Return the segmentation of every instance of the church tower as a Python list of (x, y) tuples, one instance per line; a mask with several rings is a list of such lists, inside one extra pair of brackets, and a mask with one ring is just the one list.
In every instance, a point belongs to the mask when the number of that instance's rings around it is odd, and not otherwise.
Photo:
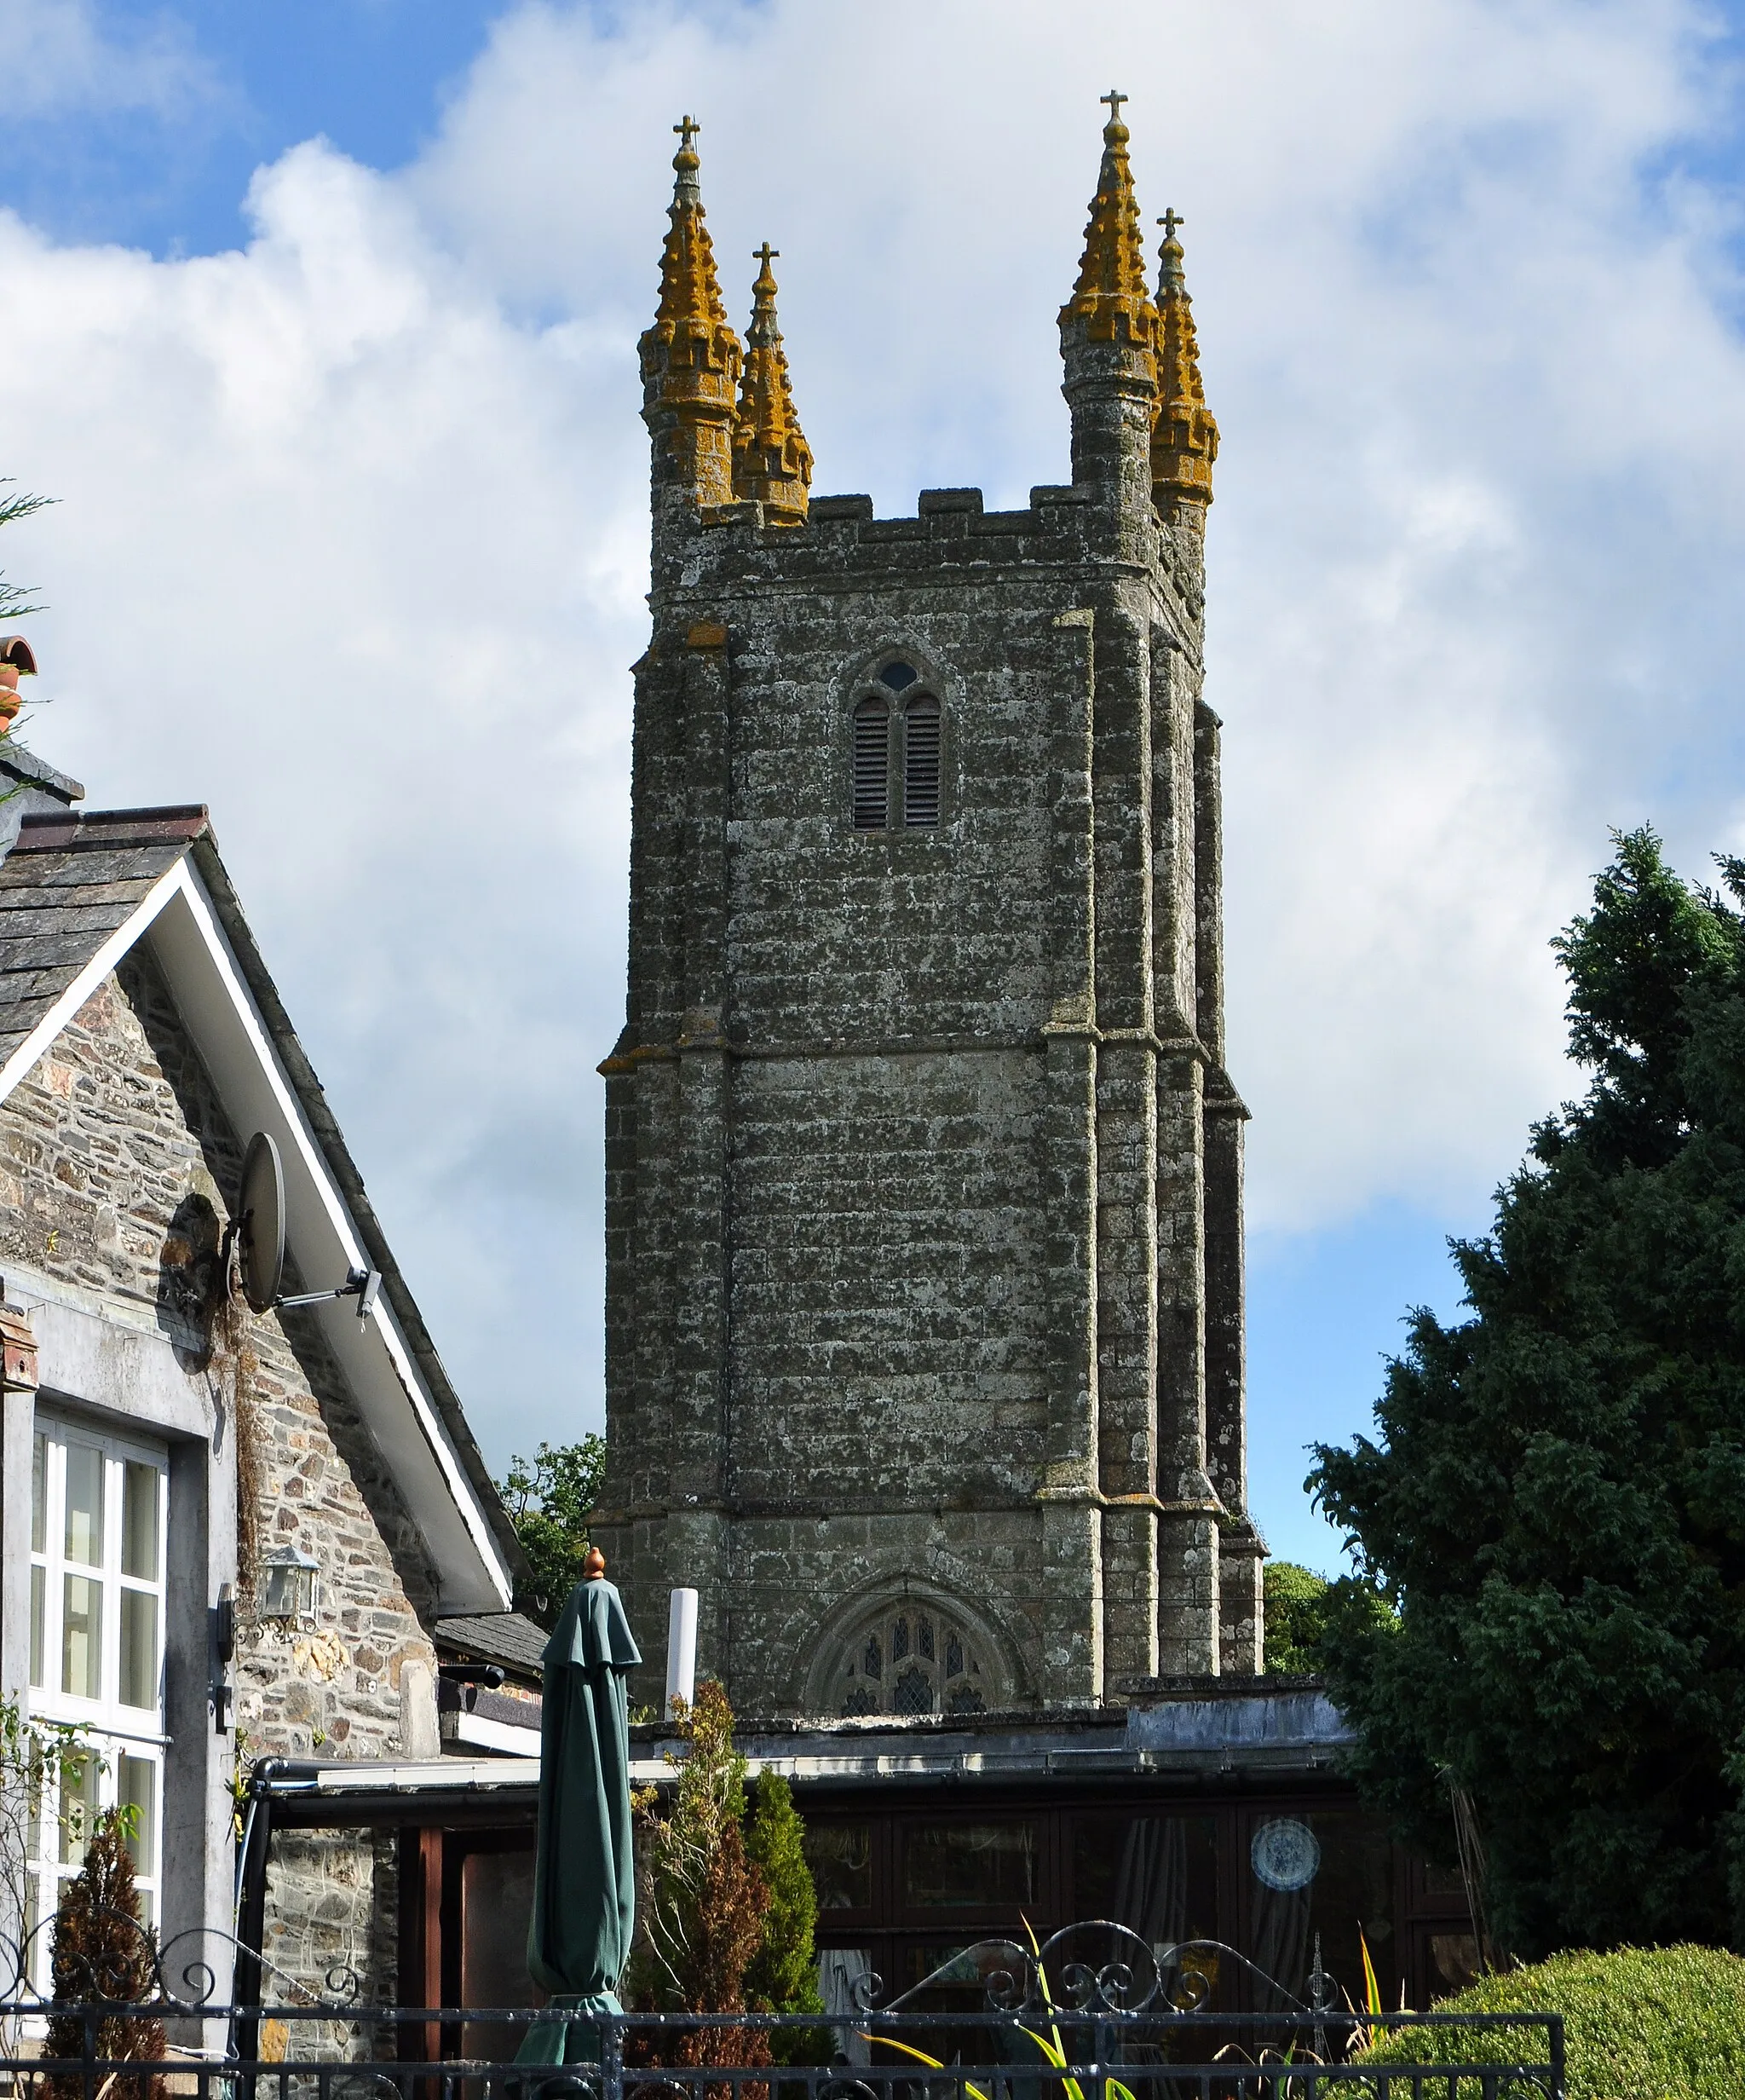
[(1081, 265), (1059, 322), (1072, 430), (1071, 481), (991, 514), (976, 489), (923, 490), (914, 516), (878, 520), (864, 496), (816, 497), (776, 314), (775, 251), (763, 245), (744, 346), (728, 320), (703, 209), (693, 120), (683, 123), (656, 320), (640, 343), (653, 462), (652, 640), (636, 668), (628, 1014), (607, 1078), (608, 1478), (595, 1526), (651, 1659), (641, 1696), (659, 1700), (667, 1589), (700, 1589), (700, 1660), (746, 1715), (1036, 1710), (1119, 1699), (1130, 1680), (1260, 1669), (1262, 1544), (1246, 1511), (1241, 1103), (1224, 1070), (1218, 720), (1201, 697), (1205, 530), (1218, 433), (1206, 403), (1174, 212), (1151, 289), (1120, 102), (1113, 94)]

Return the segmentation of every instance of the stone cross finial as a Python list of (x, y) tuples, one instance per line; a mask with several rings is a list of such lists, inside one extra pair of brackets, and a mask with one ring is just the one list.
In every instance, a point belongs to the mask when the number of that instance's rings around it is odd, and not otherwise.
[(682, 118), (681, 123), (671, 127), (674, 132), (682, 137), (682, 150), (689, 150), (694, 136), (700, 130), (700, 124), (687, 113)]
[(1112, 89), (1099, 98), (1099, 101), (1109, 105), (1111, 111), (1110, 123), (1120, 123), (1120, 106), (1131, 97), (1118, 91)]
[(752, 251), (754, 258), (759, 260), (766, 272), (770, 261), (780, 257), (781, 251), (775, 250), (766, 239), (757, 250)]
[(1174, 212), (1172, 207), (1166, 210), (1166, 213), (1156, 222), (1164, 228), (1166, 241), (1173, 239), (1177, 228), (1185, 224), (1185, 221)]

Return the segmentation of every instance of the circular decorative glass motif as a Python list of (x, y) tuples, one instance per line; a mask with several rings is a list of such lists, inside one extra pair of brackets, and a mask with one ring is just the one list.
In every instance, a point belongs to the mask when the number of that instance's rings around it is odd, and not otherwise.
[(1266, 1886), (1278, 1891), (1295, 1891), (1307, 1887), (1318, 1873), (1322, 1855), (1321, 1843), (1308, 1825), (1293, 1818), (1270, 1819), (1255, 1830), (1251, 1844), (1251, 1862), (1254, 1874)]

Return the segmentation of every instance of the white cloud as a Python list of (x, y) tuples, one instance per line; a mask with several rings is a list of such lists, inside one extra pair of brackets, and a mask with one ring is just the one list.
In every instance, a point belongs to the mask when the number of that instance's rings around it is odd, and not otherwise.
[(186, 122), (191, 107), (207, 103), (222, 95), (216, 70), (204, 60), (183, 27), (167, 12), (116, 22), (89, 0), (0, 0), (0, 30), (7, 55), (9, 112), (14, 120), (73, 112), (132, 111)]
[(1143, 202), (1184, 212), (1207, 385), (1225, 436), (1211, 538), (1212, 694), (1225, 718), (1234, 1072), (1253, 1105), (1253, 1212), (1263, 1224), (1313, 1228), (1385, 1199), (1465, 1207), (1518, 1156), (1526, 1122), (1567, 1087), (1547, 936), (1578, 903), (1610, 824), (1657, 817), (1685, 864), (1737, 834), (1738, 784), (1708, 758), (1732, 736), (1745, 410), (1730, 199), (1680, 158), (1729, 107), (1701, 8), (1673, 0), (1293, 0), (1080, 7), (1027, 0), (897, 0), (831, 8), (774, 0), (757, 8), (515, 9), (504, 17), (420, 161), (388, 179), (308, 143), (258, 175), (247, 250), (179, 262), (49, 243), (1, 222), (0, 414), (11, 472), (66, 500), (0, 548), (11, 574), (43, 580), (55, 609), (33, 625), (58, 699), (35, 741), (110, 802), (207, 796), (228, 859), (489, 1448), (561, 1430), (599, 1395), (599, 1058), (619, 1022), (630, 661), (642, 646), (645, 468), (633, 343), (651, 303), (676, 117), (703, 116), (704, 185), (733, 309), (746, 307), (756, 240), (780, 247), (783, 320), (821, 488), (866, 488), (901, 511), (920, 486), (979, 482), (999, 503), (1067, 472), (1052, 319), (1074, 268), (1106, 85), (1127, 87)]

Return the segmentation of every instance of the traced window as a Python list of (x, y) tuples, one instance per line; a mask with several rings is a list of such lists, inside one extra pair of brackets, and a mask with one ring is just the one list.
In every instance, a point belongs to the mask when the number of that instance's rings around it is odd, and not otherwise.
[(886, 1606), (863, 1622), (842, 1647), (831, 1682), (830, 1704), (843, 1715), (978, 1712), (988, 1708), (991, 1685), (983, 1668), (982, 1643), (948, 1615), (931, 1605), (909, 1601)]
[[(110, 1807), (124, 1809), (144, 1916), (155, 1918), (159, 1884), (164, 1737), (162, 1685), (168, 1501), (167, 1457), (161, 1449), (111, 1437), (73, 1423), (38, 1417), (32, 1442), (30, 1666), (32, 1714), (45, 1722), (74, 1722), (85, 1731), (93, 1754), (80, 1765), (49, 1778), (32, 1805), (28, 1905), (32, 1920), (53, 1918), (62, 1883), (78, 1872), (95, 1817)], [(47, 1982), (50, 1934), (45, 1930), (32, 1947), (32, 1978)]]
[(861, 701), (854, 711), (853, 793), (854, 826), (858, 830), (887, 829), (890, 817), (890, 706), (885, 701), (870, 697)]

